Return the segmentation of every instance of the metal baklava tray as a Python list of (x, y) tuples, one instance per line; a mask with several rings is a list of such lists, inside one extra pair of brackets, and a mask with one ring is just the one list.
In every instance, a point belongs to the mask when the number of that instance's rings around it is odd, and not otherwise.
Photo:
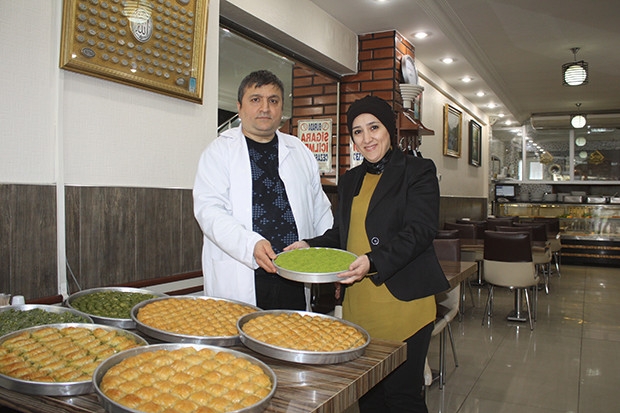
[[(7, 306), (0, 307), (0, 313), (11, 311), (25, 311), (23, 312), (34, 310), (36, 309), (44, 311), (48, 313), (59, 314), (71, 314), (81, 318), (81, 321), (75, 321), (73, 322), (89, 323), (93, 323), (92, 318), (85, 314), (71, 308), (66, 307), (58, 305), (29, 304), (28, 304), (19, 305)], [(58, 322), (54, 323), (46, 323), (49, 324), (57, 324)], [(31, 327), (35, 327), (35, 325), (31, 325)]]
[[(281, 266), (276, 263), (277, 258), (273, 261), (277, 271), (277, 274), (286, 279), (299, 282), (316, 284), (338, 282), (343, 279), (337, 276), (346, 270), (331, 272), (325, 272), (321, 273), (317, 272), (305, 272), (297, 271), (281, 267)], [(351, 256), (352, 260), (356, 259), (357, 255), (345, 250), (323, 247), (312, 247), (305, 250), (325, 250), (336, 251)], [(287, 251), (279, 253), (278, 256), (292, 253), (294, 251), (300, 251), (298, 250)]]
[(77, 298), (87, 295), (101, 292), (114, 291), (128, 293), (149, 294), (158, 297), (167, 297), (166, 294), (154, 292), (147, 289), (143, 289), (126, 287), (102, 287), (100, 288), (95, 288), (81, 291), (73, 294), (66, 299), (64, 303), (67, 307), (71, 308), (80, 313), (90, 317), (95, 323), (127, 329), (135, 329), (135, 322), (130, 318), (115, 318), (99, 316), (87, 313), (74, 308), (72, 304)]
[[(24, 380), (1, 374), (0, 375), (0, 386), (10, 390), (31, 395), (44, 396), (74, 396), (93, 392), (93, 380), (72, 382), (40, 382)], [(34, 332), (41, 329), (48, 328), (56, 328), (61, 329), (65, 328), (76, 327), (93, 330), (100, 329), (107, 331), (113, 331), (131, 338), (141, 346), (146, 346), (148, 343), (141, 337), (135, 334), (116, 327), (87, 323), (62, 323), (60, 324), (51, 324), (33, 327), (16, 331), (5, 335), (0, 338), (0, 346), (6, 341), (15, 337), (25, 332)]]
[[(303, 311), (283, 310), (267, 310), (245, 315), (239, 319), (237, 324), (240, 335), (241, 342), (247, 347), (256, 352), (276, 359), (298, 363), (307, 364), (331, 364), (340, 363), (353, 360), (363, 355), (370, 341), (370, 336), (367, 331), (355, 324), (342, 319), (323, 314)], [(268, 314), (278, 315), (283, 313), (286, 314), (298, 313), (302, 316), (306, 315), (334, 320), (355, 328), (365, 337), (365, 343), (361, 346), (347, 350), (330, 352), (298, 350), (276, 346), (254, 339), (243, 331), (243, 326), (252, 319)]]
[(138, 313), (140, 309), (151, 303), (162, 300), (174, 299), (207, 300), (219, 300), (237, 304), (259, 311), (261, 309), (247, 303), (223, 298), (204, 296), (199, 296), (185, 295), (183, 296), (165, 297), (157, 298), (145, 301), (137, 305), (132, 309), (131, 314), (132, 319), (138, 331), (148, 336), (161, 341), (171, 343), (189, 343), (220, 346), (234, 346), (241, 343), (239, 335), (225, 336), (201, 336), (181, 334), (155, 328), (145, 324), (138, 320)]
[(109, 413), (138, 413), (138, 411), (122, 405), (114, 401), (104, 394), (100, 387), (101, 382), (106, 373), (112, 368), (124, 360), (137, 355), (147, 352), (163, 350), (170, 351), (181, 349), (187, 347), (193, 347), (197, 350), (208, 348), (216, 352), (226, 352), (247, 360), (261, 368), (271, 381), (272, 385), (271, 392), (257, 403), (246, 408), (235, 410), (234, 413), (260, 413), (266, 408), (275, 393), (277, 385), (277, 377), (273, 370), (266, 364), (252, 356), (233, 349), (192, 343), (165, 343), (163, 344), (156, 344), (138, 348), (131, 349), (117, 354), (103, 361), (95, 371), (93, 375), (93, 383), (94, 389), (98, 396), (104, 409)]

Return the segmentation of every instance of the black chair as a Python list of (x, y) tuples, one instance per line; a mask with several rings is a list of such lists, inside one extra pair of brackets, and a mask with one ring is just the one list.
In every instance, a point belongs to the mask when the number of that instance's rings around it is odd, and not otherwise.
[(487, 223), (487, 229), (490, 230), (496, 230), (497, 226), (512, 226), (515, 221), (515, 219), (511, 217), (488, 217), (486, 221)]
[(533, 260), (537, 268), (542, 274), (544, 281), (545, 293), (549, 295), (549, 283), (551, 262), (553, 257), (550, 245), (547, 236), (547, 227), (544, 223), (527, 222), (523, 223), (514, 223), (514, 228), (530, 228), (533, 248)]
[[(472, 223), (460, 223), (444, 222), (444, 230), (458, 230), (460, 239), (479, 240), (484, 240), (484, 227), (480, 225), (476, 225)], [(467, 261), (474, 261), (478, 264), (477, 275), (477, 279), (474, 285), (480, 286), (484, 284), (482, 272), (482, 264), (483, 256), (482, 251), (462, 251), (462, 260)]]
[[(534, 327), (533, 322), (536, 318), (538, 276), (532, 256), (532, 249), (530, 233), (525, 231), (516, 232), (487, 231), (484, 252), (484, 265), (485, 279), (489, 286), (489, 290), (482, 322), (484, 326), (485, 319), (492, 316), (493, 296), (494, 287), (497, 286), (515, 289), (515, 315), (517, 319), (521, 316), (521, 292), (524, 292), (527, 305), (529, 325), (532, 331)], [(534, 294), (534, 304), (531, 306), (528, 290), (532, 286)]]
[(552, 254), (552, 258), (557, 273), (559, 278), (561, 275), (560, 269), (561, 261), (561, 252), (562, 248), (560, 232), (560, 222), (559, 218), (555, 217), (543, 217), (539, 218), (534, 218), (532, 222), (535, 223), (544, 223), (547, 228), (547, 237), (549, 242), (549, 246)]
[(437, 235), (436, 233), (435, 239), (458, 239), (460, 238), (459, 234), (459, 230), (456, 229), (452, 230), (447, 230), (443, 229), (445, 230), (438, 230)]

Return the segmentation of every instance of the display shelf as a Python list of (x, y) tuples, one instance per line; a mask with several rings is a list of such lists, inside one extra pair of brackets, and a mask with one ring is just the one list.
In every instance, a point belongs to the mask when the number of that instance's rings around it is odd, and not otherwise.
[(517, 216), (522, 219), (558, 217), (560, 222), (560, 230), (562, 246), (562, 262), (567, 264), (588, 265), (600, 265), (620, 267), (620, 204), (571, 204), (549, 203), (499, 203), (497, 208), (499, 216)]

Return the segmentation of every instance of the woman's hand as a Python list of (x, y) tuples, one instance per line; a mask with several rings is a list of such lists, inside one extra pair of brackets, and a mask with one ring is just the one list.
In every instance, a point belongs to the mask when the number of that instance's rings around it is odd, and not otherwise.
[(302, 240), (301, 241), (297, 241), (284, 248), (283, 251), (287, 251), (296, 249), (305, 248), (309, 248), (310, 246), (308, 243)]
[(356, 259), (349, 267), (348, 271), (338, 274), (338, 277), (341, 278), (340, 283), (345, 284), (352, 284), (363, 279), (367, 275), (370, 270), (370, 261), (367, 255), (363, 254)]

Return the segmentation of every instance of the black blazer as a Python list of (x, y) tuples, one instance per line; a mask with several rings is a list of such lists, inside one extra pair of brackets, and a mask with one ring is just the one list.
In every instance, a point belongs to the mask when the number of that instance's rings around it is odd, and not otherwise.
[[(370, 277), (376, 285), (385, 283), (390, 292), (399, 300), (408, 301), (436, 294), (449, 288), (449, 284), (442, 270), (433, 248), (433, 240), (438, 229), (439, 199), (439, 190), (435, 164), (430, 160), (407, 155), (395, 149), (384, 170), (370, 201), (365, 224), (371, 250), (368, 254), (378, 272)], [(363, 164), (348, 171), (340, 179), (338, 186), (339, 201), (333, 227), (323, 235), (306, 241), (312, 246), (320, 246), (346, 249), (353, 198), (358, 193), (367, 167)]]

